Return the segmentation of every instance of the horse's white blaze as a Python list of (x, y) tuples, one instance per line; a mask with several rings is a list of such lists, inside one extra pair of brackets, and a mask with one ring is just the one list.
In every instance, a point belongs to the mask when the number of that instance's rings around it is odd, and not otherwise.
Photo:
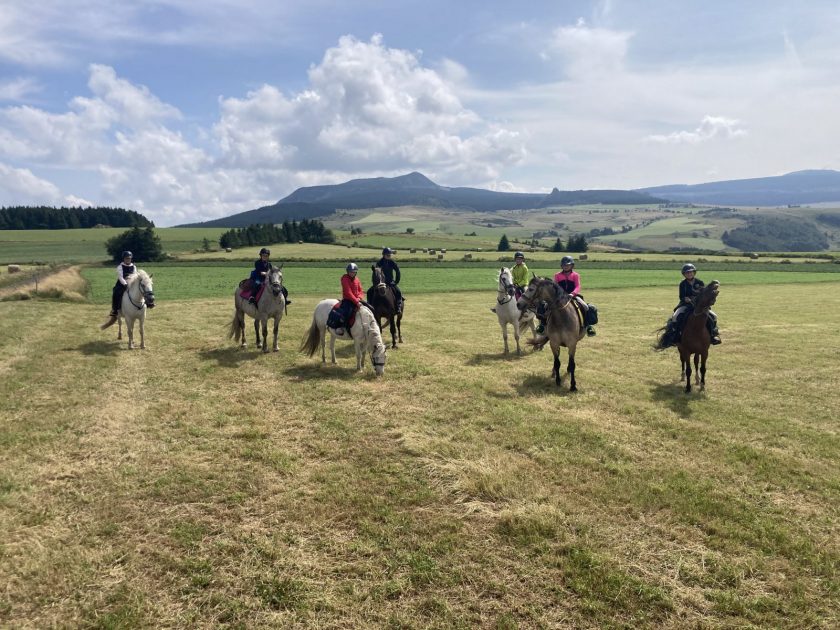
[[(363, 370), (366, 351), (370, 354), (375, 373), (380, 377), (384, 372), (386, 357), (386, 349), (373, 314), (367, 307), (360, 306), (351, 330), (351, 337), (348, 337), (345, 331), (336, 331), (330, 327), (330, 354), (332, 363), (336, 363), (335, 348), (335, 338), (354, 341), (357, 363), (357, 370)], [(339, 301), (335, 299), (324, 299), (316, 305), (313, 320), (319, 330), (322, 355), (322, 362), (326, 362), (325, 346), (326, 342), (327, 320), (330, 312)]]

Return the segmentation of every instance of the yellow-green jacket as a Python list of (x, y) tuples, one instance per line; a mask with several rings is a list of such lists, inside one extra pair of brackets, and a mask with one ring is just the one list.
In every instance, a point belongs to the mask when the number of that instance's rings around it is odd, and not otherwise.
[(518, 286), (523, 287), (527, 286), (529, 279), (529, 271), (527, 265), (523, 263), (524, 264), (519, 265), (515, 265), (512, 269), (512, 277), (514, 284)]

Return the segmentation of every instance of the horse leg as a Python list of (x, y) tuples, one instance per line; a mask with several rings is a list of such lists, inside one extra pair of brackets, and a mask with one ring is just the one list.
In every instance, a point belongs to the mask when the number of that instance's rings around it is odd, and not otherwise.
[(263, 353), (268, 353), (269, 351), (267, 339), (268, 335), (268, 326), (267, 322), (268, 320), (268, 316), (261, 318), (262, 338), (263, 336), (262, 343)]
[(403, 343), (403, 340), (401, 334), (401, 326), (402, 312), (401, 312), (397, 315), (396, 320), (396, 324), (398, 336), (398, 339), (399, 343)]
[(261, 348), (261, 343), (259, 323), (259, 320), (256, 316), (254, 320), (255, 340), (255, 348)]
[(118, 329), (118, 335), (117, 340), (122, 340), (123, 336), (122, 335), (122, 318), (121, 314), (118, 313), (117, 317)]
[(128, 340), (128, 349), (134, 349), (133, 340), (133, 336), (134, 320), (126, 318), (126, 325)]
[(504, 354), (507, 355), (509, 354), (508, 336), (507, 327), (507, 323), (500, 322), (500, 327), (501, 327), (504, 344)]
[(696, 353), (694, 356), (694, 362), (695, 382), (696, 386), (700, 384), (700, 371), (699, 367), (700, 359), (700, 353)]
[(397, 344), (396, 330), (395, 317), (392, 315), (389, 319), (389, 325), (390, 331), (392, 338), (392, 348), (395, 349), (398, 347)]
[(573, 392), (577, 391), (575, 376), (575, 369), (576, 365), (574, 355), (574, 348), (572, 348), (569, 353), (567, 370), (570, 376), (570, 391)]
[(552, 374), (555, 378), (555, 382), (557, 386), (560, 386), (562, 381), (561, 374), (561, 362), (559, 358), (559, 348), (557, 349), (552, 348), (554, 359)]
[(337, 363), (336, 359), (335, 348), (335, 338), (336, 340), (335, 334), (331, 334), (330, 337), (331, 337), (330, 341), (331, 361), (334, 365), (335, 364)]
[(140, 343), (140, 349), (146, 349), (144, 337), (144, 327), (145, 313), (141, 313), (139, 320), (139, 329), (141, 342)]
[(273, 351), (275, 352), (279, 351), (278, 336), (279, 332), (279, 328), (280, 318), (275, 316), (274, 320), (273, 341)]
[(700, 381), (700, 389), (703, 390), (705, 389), (705, 382), (706, 366), (708, 351), (702, 353), (700, 367), (701, 380)]
[(520, 328), (517, 321), (512, 324), (513, 329), (514, 337), (516, 344), (517, 352), (517, 356), (521, 356), (520, 335)]
[(354, 340), (354, 344), (356, 353), (357, 363), (357, 371), (362, 371), (364, 366), (364, 359), (365, 355), (364, 350), (364, 346)]
[(691, 376), (692, 372), (691, 367), (691, 358), (690, 354), (686, 354), (683, 358), (685, 369), (685, 373), (686, 383), (685, 392), (690, 394), (691, 390)]

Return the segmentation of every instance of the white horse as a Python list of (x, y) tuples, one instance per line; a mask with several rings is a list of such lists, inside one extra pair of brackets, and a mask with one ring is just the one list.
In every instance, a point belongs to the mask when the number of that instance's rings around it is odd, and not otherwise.
[[(100, 327), (103, 330), (111, 326), (119, 320), (121, 316), (125, 318), (128, 337), (128, 349), (134, 349), (133, 330), (135, 321), (139, 321), (140, 341), (140, 349), (146, 349), (144, 337), (144, 322), (147, 308), (154, 308), (155, 302), (152, 277), (143, 270), (139, 269), (128, 277), (126, 289), (122, 296), (121, 307), (116, 317), (112, 317)], [(118, 339), (122, 339), (122, 324), (120, 320)]]
[[(361, 371), (364, 366), (366, 349), (370, 355), (376, 376), (381, 376), (384, 372), (386, 357), (386, 348), (373, 312), (362, 304), (357, 311), (354, 323), (350, 331), (355, 347), (357, 362), (357, 370)], [(320, 346), (322, 354), (322, 363), (326, 362), (325, 352), (327, 321), (330, 312), (339, 301), (335, 299), (324, 299), (316, 305), (311, 326), (308, 333), (301, 346), (301, 351), (312, 357)], [(331, 338), (330, 342), (331, 362), (336, 364), (335, 345), (336, 337), (349, 340), (345, 329), (336, 330), (329, 327)]]
[[(273, 339), (273, 351), (279, 351), (278, 339), (279, 323), (285, 311), (285, 300), (282, 290), (282, 275), (281, 268), (272, 266), (267, 275), (265, 288), (256, 304), (251, 303), (240, 295), (241, 288), (237, 287), (234, 294), (235, 308), (229, 331), (229, 337), (241, 342), (241, 348), (246, 348), (245, 327), (245, 314), (255, 319), (254, 324), (256, 340), (255, 344), (258, 349), (262, 345), (264, 353), (268, 353), (268, 318), (274, 318)], [(262, 344), (260, 340), (260, 326), (262, 330)]]
[(535, 316), (533, 312), (527, 310), (523, 312), (518, 309), (515, 297), (515, 287), (513, 283), (511, 270), (506, 267), (501, 267), (498, 277), (498, 287), (497, 302), (495, 309), (502, 332), (504, 343), (504, 354), (509, 354), (508, 335), (508, 323), (512, 326), (516, 343), (517, 355), (521, 355), (520, 338), (521, 333), (530, 327), (532, 337), (536, 337), (536, 330), (534, 322)]

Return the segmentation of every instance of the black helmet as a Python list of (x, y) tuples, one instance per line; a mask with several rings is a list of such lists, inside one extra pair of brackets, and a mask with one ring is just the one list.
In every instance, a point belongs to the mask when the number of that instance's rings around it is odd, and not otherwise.
[(682, 275), (690, 271), (695, 271), (696, 273), (696, 268), (693, 264), (689, 263), (688, 263), (684, 265), (683, 266), (681, 271)]
[(349, 263), (346, 267), (346, 271), (349, 273), (353, 271), (358, 271), (358, 266), (354, 263)]
[(561, 262), (561, 267), (567, 265), (573, 265), (575, 264), (574, 259), (570, 256), (566, 256), (562, 257)]
[(524, 253), (520, 251), (516, 251), (518, 252), (515, 252), (514, 259), (516, 259), (520, 258), (524, 259), (525, 257)]
[(265, 254), (270, 255), (271, 253), (269, 249), (264, 247), (259, 251), (259, 253), (260, 255)]
[(122, 258), (125, 259), (126, 257), (133, 258), (133, 254), (131, 251), (127, 251), (127, 250), (122, 252)]
[(391, 248), (387, 247), (384, 247), (382, 251), (382, 255), (386, 255), (393, 254), (393, 250)]

